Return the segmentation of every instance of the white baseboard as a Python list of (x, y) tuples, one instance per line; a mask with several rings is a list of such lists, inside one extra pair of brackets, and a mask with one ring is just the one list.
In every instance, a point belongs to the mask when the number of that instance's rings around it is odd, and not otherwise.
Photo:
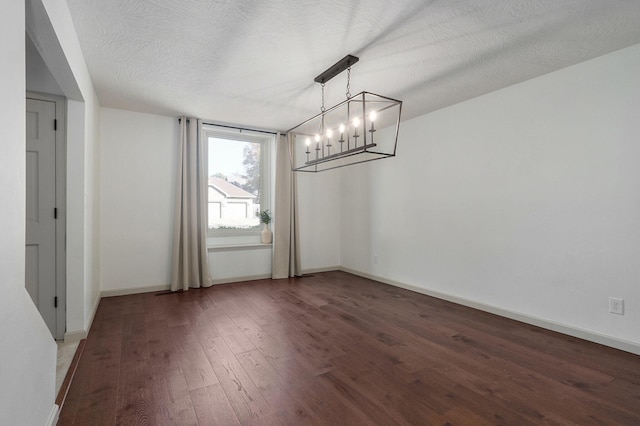
[(67, 331), (65, 334), (64, 339), (64, 343), (77, 342), (83, 339), (87, 339), (88, 331), (84, 330), (76, 330), (74, 331)]
[(101, 297), (111, 297), (127, 295), (153, 292), (170, 290), (171, 287), (169, 283), (164, 285), (148, 286), (144, 287), (128, 288), (112, 290), (105, 290), (101, 292)]
[(326, 272), (341, 270), (341, 266), (331, 266), (333, 267), (328, 267), (312, 268), (304, 269), (302, 270), (302, 274), (310, 274)]
[[(312, 268), (302, 270), (303, 274), (309, 274), (326, 272), (338, 270), (422, 294), (494, 314), (546, 329), (636, 354), (640, 355), (640, 344), (572, 326), (532, 316), (448, 294), (435, 291), (367, 273), (340, 266)], [(170, 290), (170, 284), (165, 285), (102, 291), (99, 297), (108, 297)], [(270, 274), (248, 276), (218, 279), (213, 280), (214, 285), (272, 278)], [(65, 333), (65, 342), (80, 340), (87, 337), (87, 331), (79, 330)], [(88, 329), (93, 321), (98, 305), (99, 299), (95, 304)]]
[(344, 267), (340, 267), (336, 269), (349, 273), (411, 291), (444, 300), (501, 316), (546, 329), (618, 349), (640, 355), (640, 345), (634, 342), (605, 335), (591, 331), (520, 313), (451, 295), (430, 290), (378, 276)]
[(93, 303), (91, 314), (87, 323), (85, 329), (79, 330), (68, 331), (65, 333), (64, 340), (65, 343), (76, 342), (87, 338), (89, 330), (90, 330), (98, 308), (101, 297), (103, 297), (99, 293)]
[(257, 275), (238, 277), (226, 278), (218, 279), (214, 279), (213, 282), (214, 285), (223, 284), (233, 283), (238, 282), (249, 281), (267, 279), (271, 279), (271, 274), (261, 274)]
[(49, 416), (45, 424), (47, 426), (54, 426), (57, 424), (59, 417), (59, 406), (55, 404), (54, 404)]
[[(112, 290), (105, 290), (100, 293), (101, 297), (111, 297), (145, 293), (171, 290), (171, 284), (166, 284), (164, 285), (149, 286), (143, 287), (127, 288)], [(212, 279), (213, 285), (233, 283), (237, 282), (258, 280), (271, 278), (271, 274), (261, 274), (257, 275)], [(335, 270), (336, 268), (331, 269)]]
[(90, 330), (99, 306), (100, 301), (102, 297), (101, 293), (99, 293), (96, 297), (93, 304), (91, 313), (87, 323), (85, 326), (88, 334), (89, 329)]

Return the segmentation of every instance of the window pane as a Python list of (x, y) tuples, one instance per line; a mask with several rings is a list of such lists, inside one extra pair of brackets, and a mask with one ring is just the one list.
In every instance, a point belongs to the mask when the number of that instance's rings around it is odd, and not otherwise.
[(260, 210), (261, 166), (261, 143), (219, 138), (209, 137), (208, 142), (208, 217), (209, 229), (258, 229), (260, 220), (256, 217), (256, 212)]

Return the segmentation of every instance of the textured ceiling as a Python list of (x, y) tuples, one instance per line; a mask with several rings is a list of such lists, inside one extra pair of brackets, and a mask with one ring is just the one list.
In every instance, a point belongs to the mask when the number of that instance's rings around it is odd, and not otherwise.
[[(168, 115), (189, 115), (225, 123), (286, 130), (320, 111), (320, 87), (313, 78), (348, 53), (360, 57), (351, 74), (351, 94), (364, 90), (404, 100), (403, 119), (410, 118), (640, 42), (640, 0), (442, 0), (284, 0), (278, 1), (232, 0), (67, 0), (96, 91), (103, 106)], [(326, 84), (327, 107), (345, 98), (346, 71)]]

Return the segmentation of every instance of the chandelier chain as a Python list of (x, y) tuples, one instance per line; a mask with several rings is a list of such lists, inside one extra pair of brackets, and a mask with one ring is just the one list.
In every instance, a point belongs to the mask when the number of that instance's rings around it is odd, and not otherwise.
[(351, 67), (348, 67), (347, 72), (347, 80), (346, 91), (346, 95), (347, 99), (349, 99), (351, 98), (350, 87), (350, 81)]
[(323, 83), (321, 84), (322, 92), (322, 97), (321, 112), (324, 113), (325, 111), (325, 83)]

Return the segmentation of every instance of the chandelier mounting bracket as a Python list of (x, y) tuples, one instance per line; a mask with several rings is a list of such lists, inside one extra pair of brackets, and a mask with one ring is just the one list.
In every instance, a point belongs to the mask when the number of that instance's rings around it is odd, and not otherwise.
[(359, 61), (359, 58), (352, 55), (347, 55), (319, 75), (314, 79), (315, 82), (323, 84), (330, 80)]

